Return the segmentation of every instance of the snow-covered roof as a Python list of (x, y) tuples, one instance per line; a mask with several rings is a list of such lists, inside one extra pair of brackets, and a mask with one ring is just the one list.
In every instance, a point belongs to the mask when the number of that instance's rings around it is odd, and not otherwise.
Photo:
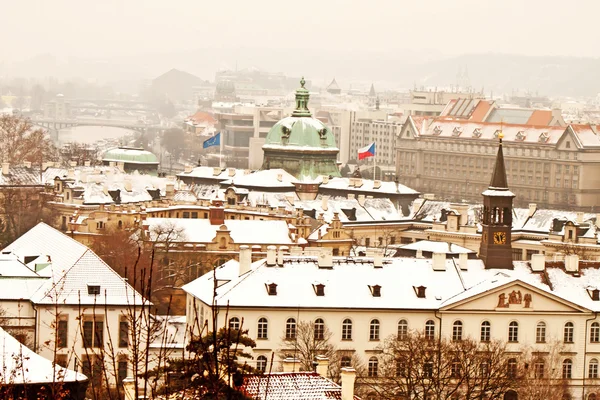
[[(519, 282), (588, 310), (600, 312), (600, 303), (591, 299), (587, 289), (600, 287), (600, 270), (593, 268), (581, 268), (579, 277), (567, 273), (561, 268), (547, 267), (547, 283), (540, 273), (532, 272), (528, 262), (514, 262), (514, 270), (486, 269), (480, 260), (467, 260), (467, 267), (464, 271), (456, 265), (454, 260), (445, 260), (444, 269), (434, 269), (432, 259), (402, 258), (385, 259), (382, 268), (374, 267), (373, 259), (364, 257), (334, 257), (332, 268), (319, 268), (316, 256), (285, 256), (283, 265), (269, 267), (264, 260), (254, 262), (249, 272), (239, 276), (239, 262), (231, 260), (216, 269), (216, 279), (223, 283), (216, 289), (216, 300), (218, 304), (227, 304), (231, 307), (351, 308), (360, 309), (410, 309), (435, 310), (486, 292), (508, 283)], [(207, 304), (211, 304), (214, 276), (211, 272), (185, 285), (182, 289)], [(265, 287), (266, 282), (277, 284), (277, 296), (269, 295)], [(317, 296), (314, 287), (317, 283), (325, 285), (325, 296)], [(373, 296), (369, 286), (381, 285), (381, 297)], [(426, 287), (425, 298), (419, 298), (415, 290), (420, 286)]]
[[(247, 171), (243, 169), (227, 168), (219, 168), (204, 166), (199, 166), (194, 168), (189, 172), (182, 172), (176, 175), (181, 178), (185, 177), (196, 178), (200, 178), (213, 180), (219, 182), (233, 177), (240, 176), (244, 175)], [(217, 175), (214, 171), (218, 171)]]
[(0, 354), (3, 372), (0, 376), (0, 382), (4, 385), (43, 384), (58, 382), (82, 382), (88, 379), (85, 375), (53, 364), (53, 362), (37, 354), (25, 346), (1, 328), (0, 329)]
[[(20, 259), (32, 256), (39, 256), (25, 265), (35, 271), (35, 265), (42, 261), (51, 263), (37, 273), (41, 276), (48, 278), (38, 285), (38, 289), (31, 293), (30, 300), (40, 304), (98, 304), (121, 305), (142, 304), (142, 299), (139, 293), (92, 251), (82, 244), (43, 223), (39, 223), (2, 251), (11, 251)], [(96, 296), (88, 294), (88, 283), (93, 283), (100, 286), (101, 294)], [(0, 278), (1, 286), (4, 278)], [(33, 289), (34, 282), (30, 285)], [(89, 280), (93, 276), (93, 282)]]
[(365, 192), (365, 194), (371, 193), (386, 194), (417, 194), (420, 193), (404, 185), (390, 181), (379, 181), (380, 187), (375, 188), (375, 183), (376, 181), (368, 179), (359, 179), (360, 185), (350, 183), (357, 182), (356, 178), (330, 178), (327, 183), (322, 183), (320, 188), (334, 190), (340, 190), (356, 192)]
[(435, 253), (453, 254), (470, 253), (475, 253), (474, 251), (458, 245), (448, 242), (435, 241), (425, 240), (420, 241), (401, 246), (399, 248), (410, 250), (418, 250)]
[[(333, 268), (319, 268), (316, 256), (290, 256), (285, 258), (283, 267), (267, 267), (265, 260), (254, 262), (250, 273), (239, 276), (239, 263), (234, 260), (229, 261), (217, 269), (217, 280), (228, 281), (217, 288), (217, 302), (235, 307), (239, 306), (256, 307), (307, 307), (374, 309), (395, 309), (399, 308), (424, 309), (437, 309), (443, 301), (464, 289), (452, 260), (446, 260), (446, 271), (433, 271), (431, 259), (401, 258), (391, 259), (380, 268), (374, 268), (372, 258), (334, 258)], [(213, 277), (211, 272), (185, 285), (183, 289), (209, 305), (212, 300)], [(487, 274), (480, 260), (468, 260), (469, 270), (480, 277), (477, 281), (482, 281)], [(277, 283), (277, 296), (270, 296), (265, 289), (265, 282)], [(325, 284), (325, 296), (315, 296), (314, 283)], [(426, 298), (417, 298), (414, 287), (427, 286)], [(368, 285), (381, 285), (381, 297), (373, 297)]]
[[(286, 220), (225, 220), (223, 224), (228, 231), (234, 243), (239, 244), (276, 245), (292, 245)], [(212, 226), (209, 219), (180, 219), (158, 218), (147, 218), (144, 222), (148, 227), (152, 240), (155, 240), (156, 232), (159, 232), (161, 226), (169, 226), (181, 231), (181, 236), (173, 240), (176, 242), (211, 243), (221, 227), (220, 223)]]
[[(275, 372), (275, 373), (255, 375), (244, 375), (244, 382), (241, 388), (243, 393), (253, 399), (270, 400), (337, 400), (341, 400), (341, 386), (326, 378), (321, 376), (315, 372)], [(354, 399), (359, 400), (358, 396), (354, 396)]]
[(222, 183), (232, 184), (236, 186), (247, 187), (270, 188), (295, 188), (294, 183), (299, 181), (292, 175), (282, 169), (270, 169), (268, 170), (261, 170), (252, 173), (234, 177), (223, 182)]

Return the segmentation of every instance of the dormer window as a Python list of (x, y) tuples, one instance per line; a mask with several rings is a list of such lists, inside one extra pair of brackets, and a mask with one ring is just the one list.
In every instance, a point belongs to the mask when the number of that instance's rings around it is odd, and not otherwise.
[(473, 132), (473, 137), (478, 138), (480, 138), (482, 135), (481, 129), (479, 128), (475, 128)]
[(88, 294), (91, 295), (99, 295), (100, 293), (100, 285), (90, 284), (87, 285), (88, 289)]
[(373, 285), (369, 286), (370, 289), (373, 297), (381, 297), (381, 286), (379, 285)]
[(517, 135), (516, 136), (516, 140), (520, 141), (524, 141), (526, 139), (526, 135), (525, 131), (518, 131)]
[(590, 289), (588, 291), (590, 295), (592, 300), (595, 301), (600, 301), (600, 290), (598, 289)]
[(453, 131), (452, 135), (455, 137), (461, 136), (460, 135), (462, 132), (463, 131), (462, 128), (457, 126), (457, 127), (454, 128)]
[(549, 135), (548, 132), (542, 132), (539, 137), (538, 141), (542, 143), (546, 143), (549, 139)]
[(325, 286), (326, 285), (318, 283), (320, 284), (313, 284), (313, 287), (317, 296), (324, 296), (324, 290)]
[(418, 298), (425, 298), (426, 296), (426, 287), (421, 285), (422, 286), (417, 287), (413, 287)]
[(269, 296), (273, 296), (277, 295), (277, 284), (273, 283), (268, 283), (267, 285), (266, 283), (267, 292)]
[(435, 126), (433, 131), (435, 135), (440, 135), (442, 131), (442, 129), (440, 128), (441, 127), (437, 125)]

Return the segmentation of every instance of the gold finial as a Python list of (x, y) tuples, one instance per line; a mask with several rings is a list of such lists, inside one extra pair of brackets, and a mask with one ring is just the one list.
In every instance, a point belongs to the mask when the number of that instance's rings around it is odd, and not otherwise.
[(501, 131), (500, 130), (498, 137), (501, 141), (502, 140), (504, 136), (503, 132)]

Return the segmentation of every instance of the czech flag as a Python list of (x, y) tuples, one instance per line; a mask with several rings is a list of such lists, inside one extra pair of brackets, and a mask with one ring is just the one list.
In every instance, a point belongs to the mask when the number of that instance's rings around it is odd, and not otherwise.
[(218, 133), (218, 134), (208, 139), (203, 142), (203, 148), (205, 149), (209, 147), (215, 146), (219, 146), (220, 144), (220, 133)]
[(359, 160), (365, 159), (366, 158), (375, 156), (375, 150), (376, 146), (374, 142), (369, 145), (358, 150), (358, 156)]

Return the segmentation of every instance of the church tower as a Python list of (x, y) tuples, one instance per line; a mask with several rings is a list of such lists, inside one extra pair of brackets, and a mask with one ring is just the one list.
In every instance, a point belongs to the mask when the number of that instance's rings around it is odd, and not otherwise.
[(511, 236), (512, 222), (512, 203), (515, 196), (508, 188), (502, 145), (503, 133), (499, 132), (499, 146), (494, 169), (490, 185), (487, 190), (482, 193), (483, 197), (482, 230), (481, 242), (479, 254), (487, 269), (494, 268), (513, 269), (512, 258)]

